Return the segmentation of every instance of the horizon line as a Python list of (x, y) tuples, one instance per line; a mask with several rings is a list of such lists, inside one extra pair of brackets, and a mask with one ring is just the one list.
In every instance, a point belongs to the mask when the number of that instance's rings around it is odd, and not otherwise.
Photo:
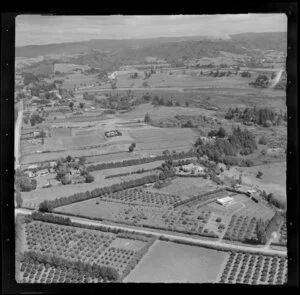
[[(195, 38), (204, 37), (218, 39), (222, 40), (226, 39), (228, 40), (229, 38), (219, 36), (209, 35), (187, 35), (185, 36), (163, 36), (144, 38), (133, 38), (135, 37), (129, 38), (124, 38), (120, 39), (116, 38), (98, 38), (86, 40), (79, 41), (65, 42), (54, 43), (38, 44), (32, 44), (17, 46), (14, 47), (16, 48), (20, 48), (32, 46), (43, 46), (56, 45), (67, 44), (78, 43), (82, 43), (101, 40), (114, 40), (118, 41), (131, 40), (150, 40), (168, 38)], [(245, 34), (253, 34), (274, 33), (287, 33), (287, 31), (275, 31), (273, 32), (248, 32), (240, 33), (228, 34), (228, 36), (238, 35)]]

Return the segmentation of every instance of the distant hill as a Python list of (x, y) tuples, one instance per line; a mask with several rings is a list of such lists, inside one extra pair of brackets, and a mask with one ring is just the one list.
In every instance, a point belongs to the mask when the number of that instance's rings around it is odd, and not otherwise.
[(273, 50), (276, 50), (286, 52), (287, 50), (287, 33), (283, 32), (270, 32), (266, 33), (246, 33), (230, 35), (231, 39), (235, 42), (249, 49)]
[(16, 57), (27, 57), (29, 58), (53, 54), (62, 54), (66, 53), (71, 54), (89, 51), (94, 50), (98, 51), (113, 50), (121, 50), (131, 48), (138, 48), (165, 43), (174, 42), (197, 40), (205, 40), (210, 39), (213, 37), (205, 36), (189, 36), (187, 37), (165, 37), (149, 39), (124, 39), (120, 40), (106, 39), (92, 40), (83, 42), (63, 43), (58, 44), (36, 45), (32, 45), (20, 47), (16, 47)]

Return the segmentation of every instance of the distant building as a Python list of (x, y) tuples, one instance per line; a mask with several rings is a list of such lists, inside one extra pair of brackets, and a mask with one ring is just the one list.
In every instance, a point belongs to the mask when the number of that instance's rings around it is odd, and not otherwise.
[(44, 176), (49, 174), (49, 173), (48, 169), (44, 169), (37, 171), (36, 175), (39, 176)]
[(205, 173), (205, 168), (201, 166), (191, 163), (189, 164), (174, 168), (176, 169), (176, 174), (179, 175), (204, 175)]
[(40, 167), (36, 164), (34, 164), (29, 166), (28, 165), (27, 169), (30, 170), (36, 169)]
[(57, 163), (55, 161), (51, 161), (49, 164), (50, 168), (51, 166), (52, 168), (57, 166)]
[(34, 132), (33, 133), (34, 138), (35, 137), (39, 137), (41, 132), (40, 131), (36, 131)]
[(31, 171), (25, 171), (24, 173), (31, 178), (35, 177), (35, 174)]
[(80, 175), (80, 171), (76, 169), (71, 169), (70, 172), (71, 175), (76, 176)]
[(234, 199), (232, 197), (226, 196), (226, 197), (218, 199), (217, 198), (217, 203), (223, 206), (224, 206), (228, 205), (232, 203)]

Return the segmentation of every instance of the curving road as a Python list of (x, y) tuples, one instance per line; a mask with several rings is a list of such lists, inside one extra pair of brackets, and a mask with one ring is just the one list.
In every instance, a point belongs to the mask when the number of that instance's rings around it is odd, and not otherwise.
[[(99, 221), (92, 221), (87, 219), (75, 217), (70, 217), (71, 221), (83, 224), (96, 225), (100, 225), (112, 229), (123, 229), (127, 231), (132, 232), (144, 234), (151, 234), (158, 237), (161, 237), (189, 242), (191, 242), (195, 244), (214, 247), (214, 246), (219, 247), (225, 248), (231, 250), (238, 250), (242, 251), (255, 252), (260, 254), (287, 255), (286, 251), (283, 251), (272, 249), (267, 245), (261, 248), (246, 246), (241, 245), (229, 244), (220, 241), (200, 240), (202, 239), (176, 235), (169, 233), (163, 233), (150, 229), (141, 229), (128, 227), (124, 225), (111, 225), (105, 224)], [(20, 209), (15, 209), (15, 218), (18, 213), (27, 214), (31, 214), (32, 210), (22, 208)], [(64, 214), (53, 214), (56, 215), (61, 216)]]

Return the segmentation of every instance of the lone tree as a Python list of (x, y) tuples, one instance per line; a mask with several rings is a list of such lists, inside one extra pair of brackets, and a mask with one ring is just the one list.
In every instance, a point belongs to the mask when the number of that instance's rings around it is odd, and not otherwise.
[(84, 103), (82, 102), (80, 102), (79, 107), (82, 109), (84, 107)]
[(69, 106), (71, 110), (72, 111), (73, 111), (74, 103), (75, 102), (71, 102), (70, 101)]
[(256, 174), (256, 178), (262, 179), (261, 178), (263, 174), (261, 171), (258, 171), (257, 176)]
[(134, 141), (129, 147), (129, 152), (133, 152), (136, 146), (136, 144)]
[(147, 112), (144, 118), (144, 122), (147, 123), (151, 121), (151, 119), (148, 113)]
[(218, 137), (223, 138), (227, 136), (227, 134), (226, 130), (222, 127), (220, 127), (217, 134)]
[(42, 212), (52, 212), (53, 208), (53, 207), (50, 203), (45, 200), (46, 201), (42, 201), (44, 202), (40, 203), (39, 207), (39, 211)]
[(94, 181), (94, 176), (89, 173), (86, 175), (86, 183), (90, 183)]
[(46, 133), (43, 129), (40, 133), (41, 141), (42, 144), (44, 144), (44, 140), (46, 136)]
[(185, 103), (186, 108), (187, 107), (189, 106), (189, 102), (187, 100)]

